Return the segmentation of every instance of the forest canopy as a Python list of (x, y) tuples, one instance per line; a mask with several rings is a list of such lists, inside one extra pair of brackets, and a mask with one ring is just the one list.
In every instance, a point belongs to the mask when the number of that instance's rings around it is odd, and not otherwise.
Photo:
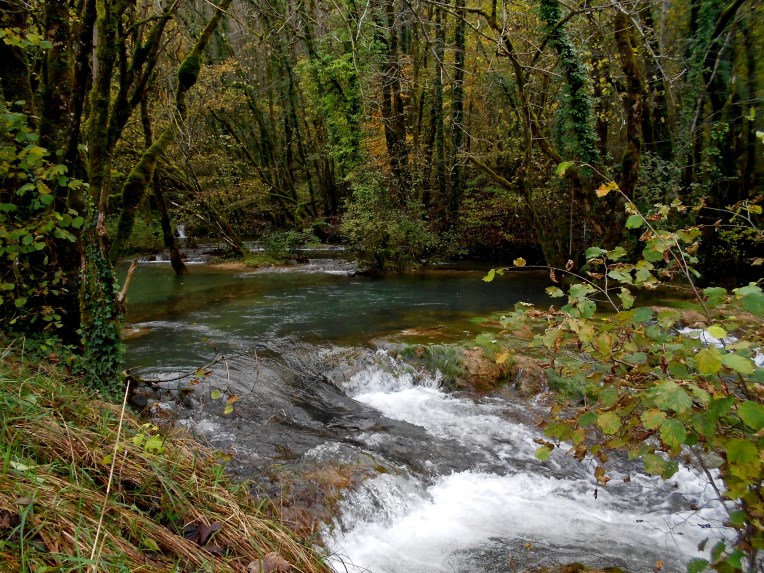
[[(244, 254), (243, 239), (264, 239), (280, 232), (281, 243), (309, 238), (349, 243), (369, 270), (401, 268), (440, 257), (524, 258), (547, 266), (584, 265), (588, 246), (636, 248), (639, 231), (628, 229), (627, 203), (647, 214), (659, 203), (696, 206), (670, 224), (700, 229), (699, 269), (706, 282), (755, 277), (762, 250), (759, 231), (764, 159), (756, 128), (761, 128), (763, 73), (756, 54), (763, 35), (761, 10), (753, 0), (594, 3), (402, 0), (263, 1), (248, 0), (144, 2), (127, 0), (11, 1), (0, 9), (0, 77), (2, 81), (2, 158), (0, 287), (4, 327), (19, 331), (55, 333), (65, 342), (111, 355), (123, 308), (112, 270), (115, 264), (140, 243), (143, 233), (161, 235), (178, 273), (186, 272), (177, 250), (176, 225), (181, 222), (190, 234), (220, 239), (235, 256)], [(597, 197), (601, 185), (614, 185), (620, 192)], [(101, 359), (97, 379), (115, 368)]]

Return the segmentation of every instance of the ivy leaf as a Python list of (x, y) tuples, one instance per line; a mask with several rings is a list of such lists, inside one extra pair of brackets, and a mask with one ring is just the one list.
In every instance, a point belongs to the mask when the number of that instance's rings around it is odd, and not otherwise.
[(748, 400), (738, 406), (738, 414), (745, 424), (757, 432), (764, 427), (764, 405)]
[(611, 435), (617, 433), (621, 426), (621, 419), (613, 412), (606, 412), (599, 415), (597, 421), (597, 425), (607, 434)]
[(711, 375), (716, 373), (722, 368), (722, 357), (718, 350), (714, 347), (702, 348), (695, 356), (696, 365), (699, 373), (703, 375)]
[(660, 433), (662, 441), (671, 448), (677, 448), (683, 444), (687, 438), (687, 434), (683, 424), (680, 420), (674, 419), (666, 419), (661, 425)]
[(728, 353), (721, 357), (721, 363), (725, 366), (741, 374), (746, 375), (753, 373), (755, 371), (756, 367), (753, 361), (741, 355), (732, 353)]

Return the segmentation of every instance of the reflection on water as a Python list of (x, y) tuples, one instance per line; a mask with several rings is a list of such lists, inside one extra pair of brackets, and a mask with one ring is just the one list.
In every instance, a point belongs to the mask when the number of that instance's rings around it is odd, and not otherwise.
[(461, 336), (469, 327), (468, 318), (510, 308), (519, 300), (546, 303), (546, 278), (525, 273), (488, 284), (482, 281), (483, 271), (434, 271), (405, 274), (376, 279), (337, 272), (337, 265), (312, 263), (283, 269), (238, 273), (197, 265), (188, 276), (178, 277), (166, 265), (141, 265), (135, 275), (128, 296), (127, 321), (149, 331), (127, 344), (130, 365), (150, 366), (160, 364), (194, 365), (210, 355), (210, 348), (225, 349), (250, 347), (260, 341), (292, 335), (307, 341), (327, 341), (346, 344), (364, 344), (373, 338), (411, 328), (429, 328), (444, 325), (444, 336)]

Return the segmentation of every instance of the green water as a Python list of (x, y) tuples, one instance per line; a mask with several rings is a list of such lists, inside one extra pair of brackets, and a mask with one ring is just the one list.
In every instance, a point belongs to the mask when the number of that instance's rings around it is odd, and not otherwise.
[(430, 329), (444, 337), (461, 336), (474, 327), (469, 318), (511, 308), (518, 301), (549, 303), (544, 291), (546, 278), (524, 273), (490, 283), (483, 282), (484, 271), (434, 271), (404, 274), (377, 279), (347, 275), (328, 266), (311, 266), (245, 273), (219, 270), (201, 265), (191, 266), (191, 275), (176, 277), (168, 265), (148, 264), (139, 267), (130, 287), (127, 303), (127, 321), (141, 333), (128, 341), (128, 362), (130, 367), (185, 367), (197, 365), (218, 352), (246, 351), (270, 340), (291, 337), (307, 342), (363, 345), (373, 339), (411, 329)]

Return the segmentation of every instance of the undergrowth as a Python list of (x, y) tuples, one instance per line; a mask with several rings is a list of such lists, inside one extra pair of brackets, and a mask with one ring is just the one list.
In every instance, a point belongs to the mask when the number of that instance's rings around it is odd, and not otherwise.
[(163, 431), (151, 424), (145, 424), (116, 404), (103, 401), (54, 367), (20, 361), (7, 352), (0, 354), (0, 572), (96, 571), (122, 572), (244, 572), (257, 570), (320, 572), (329, 570), (315, 553), (277, 520), (265, 516), (266, 503), (252, 497), (245, 484), (235, 483), (225, 478), (220, 456), (181, 433)]

